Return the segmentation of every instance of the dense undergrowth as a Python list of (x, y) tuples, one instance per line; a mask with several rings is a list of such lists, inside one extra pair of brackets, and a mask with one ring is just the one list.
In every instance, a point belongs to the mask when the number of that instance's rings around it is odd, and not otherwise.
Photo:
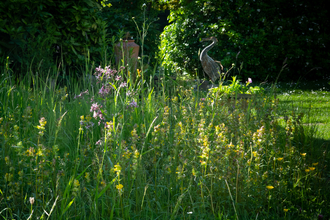
[(189, 83), (165, 77), (159, 78), (158, 87), (151, 82), (141, 86), (140, 71), (135, 82), (126, 68), (97, 67), (93, 72), (96, 82), (86, 80), (92, 76), (83, 77), (84, 83), (70, 85), (75, 94), (69, 95), (66, 87), (53, 86), (51, 79), (41, 80), (32, 73), (19, 83), (13, 83), (9, 69), (2, 71), (0, 95), (0, 167), (0, 212), (3, 219), (219, 219), (316, 219), (329, 218), (329, 191), (328, 144), (317, 144), (315, 127), (304, 125), (308, 112), (302, 112), (295, 108), (283, 110), (283, 104), (269, 88), (267, 93), (248, 100), (229, 100), (224, 97), (209, 96), (203, 92), (191, 89)]

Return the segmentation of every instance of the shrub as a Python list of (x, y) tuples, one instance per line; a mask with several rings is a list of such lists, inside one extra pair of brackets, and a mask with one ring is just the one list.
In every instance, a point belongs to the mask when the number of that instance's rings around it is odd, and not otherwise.
[[(324, 1), (311, 2), (307, 1), (294, 1), (288, 2), (280, 0), (267, 3), (254, 1), (213, 1), (202, 0), (198, 1), (184, 1), (172, 10), (169, 18), (172, 23), (166, 27), (161, 37), (160, 55), (163, 59), (163, 64), (181, 72), (186, 71), (194, 76), (197, 70), (199, 77), (204, 77), (198, 55), (206, 45), (199, 42), (202, 37), (216, 36), (220, 42), (208, 54), (216, 60), (221, 60), (224, 67), (230, 67), (232, 63), (245, 63), (242, 72), (242, 76), (257, 78), (262, 80), (266, 78), (274, 80), (282, 67), (282, 62), (287, 58), (287, 68), (281, 74), (281, 79), (296, 79), (300, 77), (320, 77), (328, 74), (329, 64), (325, 59), (328, 55), (325, 45), (329, 42), (327, 24), (328, 20), (326, 13)], [(313, 75), (307, 75), (313, 69)]]

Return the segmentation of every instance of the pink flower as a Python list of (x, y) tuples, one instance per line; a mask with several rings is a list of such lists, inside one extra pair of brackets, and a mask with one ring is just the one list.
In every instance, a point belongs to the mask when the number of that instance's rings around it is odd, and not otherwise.
[(107, 87), (106, 87), (103, 85), (99, 91), (100, 96), (101, 95), (105, 95), (109, 93), (110, 91), (111, 90)]
[(91, 107), (90, 112), (96, 111), (100, 109), (100, 105), (99, 107), (98, 103), (93, 103)]
[(120, 85), (120, 87), (127, 87), (127, 83), (126, 82), (122, 82)]
[(93, 112), (93, 117), (96, 119), (98, 115), (96, 111)]
[(252, 83), (252, 79), (250, 78), (248, 78), (248, 82), (249, 84)]
[(131, 107), (133, 107), (137, 108), (138, 107), (137, 102), (136, 103), (133, 99), (133, 101), (129, 103), (130, 108)]

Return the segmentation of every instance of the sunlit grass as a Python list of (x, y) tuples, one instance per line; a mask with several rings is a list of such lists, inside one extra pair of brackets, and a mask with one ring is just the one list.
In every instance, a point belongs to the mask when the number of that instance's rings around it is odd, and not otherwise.
[(49, 90), (50, 80), (40, 80), (31, 87), (29, 83), (16, 84), (8, 80), (11, 72), (3, 71), (0, 94), (0, 137), (1, 144), (0, 177), (0, 210), (2, 218), (33, 219), (39, 218), (50, 219), (239, 219), (316, 219), (318, 215), (329, 216), (329, 192), (328, 175), (329, 145), (326, 141), (327, 134), (319, 133), (315, 124), (329, 122), (327, 100), (329, 93), (322, 90), (317, 95), (312, 92), (291, 92), (288, 88), (275, 98), (272, 94), (255, 97), (245, 102), (210, 97), (204, 92), (194, 91), (189, 83), (162, 77), (157, 90), (146, 84), (145, 90), (137, 83), (127, 80), (128, 69), (103, 68), (93, 70), (98, 83), (86, 82), (87, 87), (74, 83), (69, 84), (70, 88), (57, 86)]
[(303, 121), (304, 125), (315, 126), (317, 129), (317, 137), (321, 139), (330, 140), (330, 85), (326, 82), (313, 82), (309, 84), (305, 83), (295, 84), (283, 83), (279, 85), (281, 92), (279, 96), (278, 96), (282, 104), (284, 111), (288, 112), (293, 110), (306, 113), (306, 116)]

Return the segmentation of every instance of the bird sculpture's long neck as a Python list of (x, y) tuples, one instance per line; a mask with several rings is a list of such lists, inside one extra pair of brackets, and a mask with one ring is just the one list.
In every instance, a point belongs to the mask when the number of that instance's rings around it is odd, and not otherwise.
[(212, 48), (213, 48), (216, 43), (214, 40), (212, 43), (203, 49), (200, 55), (200, 60), (202, 60), (202, 57), (206, 56), (208, 51)]

